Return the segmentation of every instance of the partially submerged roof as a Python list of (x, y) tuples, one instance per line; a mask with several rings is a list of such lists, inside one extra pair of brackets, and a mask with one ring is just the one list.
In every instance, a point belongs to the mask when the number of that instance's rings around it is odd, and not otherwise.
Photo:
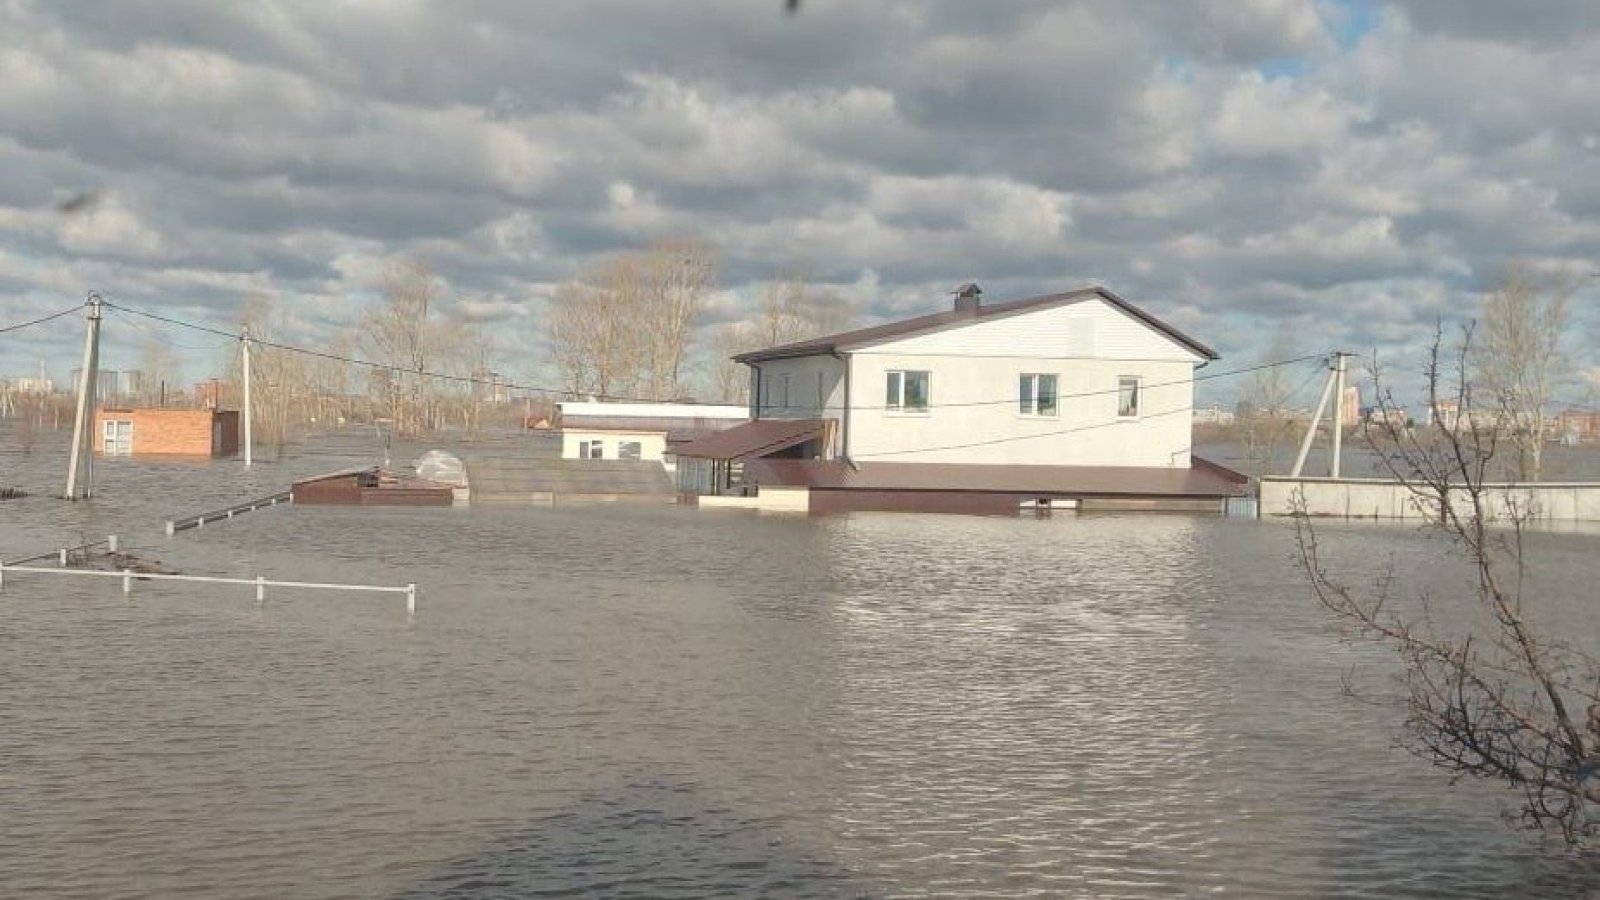
[(1220, 497), (1244, 494), (1248, 482), (1244, 475), (1197, 457), (1190, 468), (1095, 466), (1006, 465), (884, 462), (863, 462), (854, 466), (842, 460), (757, 459), (746, 462), (745, 480), (758, 484), (826, 490), (967, 492), (1062, 495), (1074, 497)]
[(680, 457), (716, 459), (747, 459), (781, 451), (818, 437), (822, 434), (825, 425), (822, 419), (805, 419), (793, 420), (766, 419), (753, 421), (673, 447), (673, 452)]
[(515, 498), (525, 499), (534, 494), (577, 496), (611, 495), (615, 496), (668, 497), (673, 494), (673, 486), (660, 462), (645, 460), (578, 460), (542, 457), (521, 458), (467, 454), (465, 461), (475, 499)]
[(897, 339), (977, 322), (989, 321), (1042, 309), (1069, 305), (1095, 300), (1102, 300), (1206, 359), (1219, 359), (1215, 351), (1103, 287), (1095, 287), (995, 304), (984, 304), (971, 308), (954, 308), (918, 317), (772, 347), (733, 356), (734, 360), (745, 363), (846, 351), (881, 341)]

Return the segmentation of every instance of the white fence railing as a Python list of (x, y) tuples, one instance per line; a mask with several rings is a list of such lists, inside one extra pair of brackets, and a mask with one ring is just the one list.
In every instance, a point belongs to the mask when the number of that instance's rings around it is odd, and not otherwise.
[(253, 511), (265, 507), (272, 507), (282, 503), (293, 503), (292, 491), (284, 491), (278, 493), (247, 501), (218, 510), (167, 520), (165, 526), (167, 536), (172, 537), (178, 531), (194, 528), (202, 528), (207, 522), (233, 518), (237, 514)]
[(392, 593), (405, 594), (408, 615), (416, 612), (416, 584), (412, 583), (399, 587), (272, 580), (259, 576), (253, 579), (159, 573), (143, 573), (128, 569), (115, 571), (24, 566), (0, 563), (0, 591), (4, 590), (5, 576), (8, 572), (118, 578), (122, 579), (122, 590), (125, 595), (131, 594), (133, 581), (137, 579), (247, 585), (255, 586), (255, 599), (259, 603), (264, 601), (266, 587), (274, 587)]
[(116, 553), (119, 549), (119, 535), (110, 535), (103, 539), (87, 542), (69, 547), (65, 547), (28, 557), (4, 561), (1, 565), (12, 567), (20, 566), (27, 563), (50, 559), (57, 559), (61, 568), (66, 567), (72, 554), (85, 553), (94, 547), (105, 546), (108, 553)]

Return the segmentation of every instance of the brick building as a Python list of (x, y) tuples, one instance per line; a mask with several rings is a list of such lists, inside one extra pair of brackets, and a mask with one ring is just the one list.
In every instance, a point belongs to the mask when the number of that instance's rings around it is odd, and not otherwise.
[(131, 409), (104, 408), (97, 410), (94, 437), (95, 451), (103, 455), (231, 456), (239, 452), (239, 419), (237, 411), (204, 409)]

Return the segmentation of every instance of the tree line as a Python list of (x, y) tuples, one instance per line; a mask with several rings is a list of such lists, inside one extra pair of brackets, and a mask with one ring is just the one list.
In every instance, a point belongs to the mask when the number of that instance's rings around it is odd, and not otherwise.
[[(851, 328), (858, 317), (855, 305), (796, 276), (778, 277), (760, 289), (754, 304), (720, 324), (706, 321), (714, 315), (728, 316), (729, 294), (718, 295), (718, 259), (703, 242), (675, 239), (609, 257), (577, 273), (551, 293), (544, 320), (545, 347), (506, 346), (486, 324), (468, 319), (446, 281), (421, 259), (403, 258), (389, 265), (359, 322), (313, 348), (323, 355), (310, 355), (272, 346), (293, 343), (286, 310), (265, 294), (248, 298), (240, 315), (242, 330), (251, 337), (254, 426), (257, 445), (279, 449), (303, 432), (347, 422), (375, 422), (404, 437), (451, 429), (472, 436), (489, 427), (515, 426), (548, 417), (553, 401), (563, 396), (659, 401), (690, 400), (745, 403), (749, 385), (732, 354)], [(242, 367), (238, 348), (229, 347), (208, 401), (230, 409), (242, 405)], [(151, 372), (176, 373), (178, 365), (160, 343), (147, 344), (144, 364)], [(550, 392), (514, 391), (513, 385), (549, 386)]]

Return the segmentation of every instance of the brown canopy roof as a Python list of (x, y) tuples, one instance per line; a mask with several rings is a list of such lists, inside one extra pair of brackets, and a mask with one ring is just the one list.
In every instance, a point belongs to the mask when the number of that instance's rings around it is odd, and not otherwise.
[(1073, 291), (995, 304), (981, 305), (972, 310), (954, 308), (923, 316), (777, 346), (734, 356), (735, 361), (747, 363), (847, 350), (879, 341), (899, 338), (983, 320), (989, 320), (1055, 306), (1071, 305), (1093, 299), (1102, 299), (1207, 359), (1218, 359), (1216, 352), (1104, 288), (1098, 286)]
[(681, 457), (717, 459), (746, 459), (780, 451), (820, 436), (824, 427), (823, 419), (786, 420), (764, 419), (749, 422), (673, 447), (672, 452)]
[(822, 490), (925, 491), (970, 491), (990, 493), (1044, 494), (1083, 497), (1134, 497), (1145, 496), (1218, 497), (1244, 494), (1248, 482), (1244, 475), (1197, 457), (1190, 468), (1167, 468), (1098, 466), (1004, 465), (886, 462), (864, 462), (853, 466), (842, 460), (759, 459), (746, 462), (745, 480), (773, 486), (807, 487)]

